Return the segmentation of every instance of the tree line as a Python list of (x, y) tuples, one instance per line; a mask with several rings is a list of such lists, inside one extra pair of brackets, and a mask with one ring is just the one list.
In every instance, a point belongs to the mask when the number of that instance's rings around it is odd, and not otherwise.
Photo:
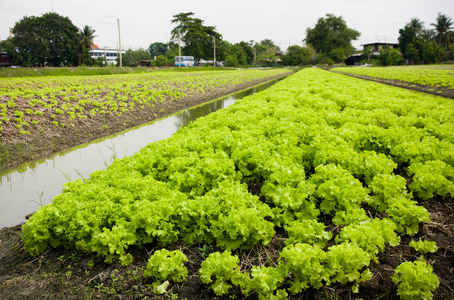
[(279, 47), (275, 45), (272, 40), (266, 39), (259, 42), (249, 41), (242, 41), (238, 43), (232, 44), (223, 39), (222, 35), (218, 32), (214, 26), (205, 26), (203, 20), (196, 18), (193, 12), (181, 13), (173, 16), (172, 23), (176, 25), (171, 32), (171, 38), (168, 43), (156, 42), (152, 43), (147, 50), (141, 49), (134, 51), (127, 52), (124, 56), (128, 61), (131, 56), (131, 64), (136, 64), (140, 58), (144, 59), (148, 53), (154, 59), (154, 63), (158, 66), (169, 66), (174, 64), (174, 58), (180, 54), (180, 45), (182, 55), (193, 56), (195, 61), (199, 62), (203, 59), (210, 61), (214, 61), (214, 53), (216, 50), (216, 61), (220, 61), (224, 62), (225, 66), (234, 67), (252, 65), (275, 65), (280, 60), (276, 55), (280, 53)]
[(434, 28), (425, 28), (423, 22), (415, 17), (408, 22), (405, 27), (399, 30), (399, 47), (404, 59), (411, 64), (421, 64), (436, 63), (442, 61), (454, 60), (454, 29), (452, 19), (445, 14), (439, 13), (435, 23), (429, 24)]
[[(414, 18), (401, 29), (399, 30), (398, 45), (398, 49), (393, 49), (389, 47), (385, 47), (379, 50), (380, 55), (376, 59), (376, 63), (384, 66), (404, 64), (430, 64), (450, 61), (454, 61), (454, 30), (452, 18), (445, 14), (439, 13), (434, 23), (429, 24), (434, 28), (425, 28), (424, 24), (421, 20)], [(361, 51), (357, 51), (352, 47), (351, 41), (359, 39), (360, 33), (357, 31), (348, 27), (342, 17), (338, 17), (332, 14), (328, 14), (324, 17), (319, 19), (314, 28), (307, 28), (305, 41), (308, 46), (303, 47), (297, 46), (292, 46), (288, 48), (284, 62), (288, 65), (301, 65), (318, 63), (325, 64), (342, 63), (350, 55), (356, 53), (362, 54), (363, 63), (370, 62), (371, 55), (375, 50), (371, 47), (366, 47)]]
[[(174, 59), (181, 51), (182, 55), (193, 56), (196, 62), (214, 60), (214, 51), (216, 51), (216, 61), (223, 61), (225, 66), (233, 67), (255, 65), (273, 66), (279, 64), (290, 66), (342, 63), (350, 55), (356, 52), (351, 42), (359, 38), (360, 32), (347, 26), (346, 21), (340, 16), (328, 14), (318, 20), (314, 27), (306, 29), (306, 37), (303, 41), (304, 46), (295, 45), (288, 47), (285, 55), (272, 40), (266, 39), (259, 42), (252, 40), (232, 44), (225, 40), (214, 26), (208, 26), (192, 12), (173, 15), (171, 22), (176, 25), (171, 32), (171, 38), (168, 43), (152, 42), (147, 49), (127, 49), (122, 56), (124, 66), (138, 66), (142, 60), (147, 60), (154, 66), (170, 66), (174, 64)], [(25, 17), (16, 23), (12, 31), (15, 36), (0, 43), (0, 50), (7, 52), (14, 63), (26, 66), (68, 66), (93, 65), (103, 66), (105, 62), (103, 57), (99, 57), (95, 60), (90, 55), (89, 50), (94, 46), (95, 30), (87, 24), (80, 30), (67, 18), (54, 13), (47, 13), (40, 17)], [(430, 25), (435, 28), (425, 28), (423, 22), (416, 18), (412, 19), (405, 27), (399, 30), (399, 49), (382, 48), (377, 59), (381, 65), (395, 65), (405, 63), (433, 63), (454, 60), (454, 35), (452, 18), (440, 13), (435, 22)], [(365, 47), (362, 51), (364, 62), (369, 61), (373, 50)]]
[(33, 16), (24, 18), (15, 24), (12, 30), (13, 36), (1, 42), (0, 46), (0, 50), (6, 51), (14, 63), (24, 66), (75, 66), (91, 62), (89, 51), (93, 43), (95, 30), (86, 24), (82, 29), (77, 28), (69, 18), (60, 16), (56, 13), (47, 13), (39, 17)]
[[(170, 66), (174, 64), (174, 57), (179, 55), (179, 43), (181, 43), (182, 55), (193, 56), (197, 62), (203, 59), (213, 60), (216, 46), (216, 61), (225, 61), (227, 66), (243, 66), (256, 64), (267, 65), (275, 65), (279, 59), (275, 55), (279, 53), (279, 48), (271, 40), (266, 39), (258, 43), (253, 41), (231, 44), (224, 40), (214, 26), (205, 26), (203, 20), (195, 17), (193, 12), (174, 15), (172, 21), (176, 25), (171, 34), (171, 40), (167, 43), (156, 42), (151, 44), (148, 49), (141, 48), (137, 50), (129, 49), (122, 55), (122, 62), (124, 66), (138, 66), (142, 60), (152, 60), (152, 64), (158, 66)], [(106, 63), (104, 57), (92, 58), (89, 52), (94, 46), (95, 30), (86, 24), (81, 30), (75, 26), (69, 18), (61, 16), (56, 13), (47, 13), (39, 17), (25, 17), (16, 23), (12, 30), (13, 37), (0, 42), (0, 51), (6, 51), (14, 64), (25, 66), (102, 66)]]

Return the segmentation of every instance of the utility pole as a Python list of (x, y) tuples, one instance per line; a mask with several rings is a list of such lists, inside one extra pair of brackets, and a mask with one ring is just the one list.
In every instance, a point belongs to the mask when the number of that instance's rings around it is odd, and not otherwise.
[(179, 27), (178, 31), (179, 35), (179, 50), (178, 63), (178, 67), (181, 67), (181, 30)]
[(256, 47), (254, 47), (254, 67), (256, 64)]
[(213, 36), (214, 50), (214, 64), (213, 62), (214, 66), (215, 68), (216, 66), (216, 47), (215, 40), (215, 36)]
[(256, 48), (254, 44), (254, 40), (250, 40), (250, 46), (253, 47), (254, 51), (254, 60), (253, 64), (255, 67), (256, 63)]
[(120, 26), (120, 22), (119, 18), (116, 17), (111, 15), (105, 15), (108, 17), (113, 17), (117, 19), (118, 28), (119, 42), (119, 56), (120, 68), (122, 68), (122, 60), (121, 43)]
[(119, 42), (119, 56), (120, 64), (120, 68), (122, 68), (122, 49), (121, 44), (120, 27), (120, 21), (118, 17), (117, 19), (118, 26)]

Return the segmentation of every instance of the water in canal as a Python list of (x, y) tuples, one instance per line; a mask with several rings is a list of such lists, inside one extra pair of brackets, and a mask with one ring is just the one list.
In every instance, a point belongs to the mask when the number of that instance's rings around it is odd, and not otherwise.
[(0, 177), (0, 228), (16, 225), (25, 221), (25, 216), (37, 210), (39, 206), (51, 203), (52, 199), (61, 192), (65, 182), (88, 177), (93, 171), (104, 169), (110, 164), (114, 158), (120, 158), (131, 155), (150, 143), (168, 138), (181, 127), (185, 126), (196, 119), (233, 104), (237, 100), (265, 89), (277, 82), (278, 79), (207, 103), (181, 112), (177, 114), (125, 131), (118, 135), (84, 145), (41, 162), (15, 170)]

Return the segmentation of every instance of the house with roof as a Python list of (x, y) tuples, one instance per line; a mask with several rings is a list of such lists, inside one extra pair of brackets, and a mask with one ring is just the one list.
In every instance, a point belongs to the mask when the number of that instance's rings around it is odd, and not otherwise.
[(375, 42), (373, 43), (364, 44), (360, 45), (363, 47), (363, 52), (350, 55), (350, 56), (345, 59), (345, 64), (348, 65), (360, 65), (362, 60), (366, 58), (367, 57), (363, 57), (364, 55), (364, 50), (368, 48), (370, 49), (369, 56), (368, 58), (371, 59), (378, 58), (380, 55), (380, 50), (388, 47), (392, 49), (397, 49), (398, 47), (398, 43), (389, 43)]
[(7, 53), (8, 52), (0, 52), (0, 67), (9, 67), (13, 66), (12, 60), (11, 59)]
[[(95, 59), (95, 60), (101, 57), (105, 60), (108, 65), (115, 65), (117, 60), (117, 56), (119, 56), (119, 49), (109, 48), (106, 47), (102, 48), (97, 48), (93, 47), (93, 48), (89, 50), (89, 51), (91, 58)], [(125, 50), (121, 50), (121, 54), (125, 54)]]

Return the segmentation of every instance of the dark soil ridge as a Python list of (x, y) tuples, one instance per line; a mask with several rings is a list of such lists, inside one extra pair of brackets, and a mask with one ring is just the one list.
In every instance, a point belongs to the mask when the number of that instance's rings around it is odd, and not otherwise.
[[(17, 226), (0, 229), (0, 299), (142, 299), (258, 299), (256, 292), (245, 297), (238, 288), (231, 288), (229, 294), (222, 297), (216, 296), (208, 285), (203, 284), (198, 273), (202, 262), (210, 252), (223, 251), (215, 246), (206, 246), (200, 244), (186, 245), (181, 242), (165, 247), (169, 250), (181, 250), (188, 258), (186, 265), (189, 275), (185, 282), (177, 284), (171, 283), (166, 294), (158, 296), (153, 293), (151, 280), (142, 276), (149, 256), (161, 247), (155, 244), (144, 245), (141, 249), (136, 247), (128, 250), (134, 257), (133, 263), (126, 267), (116, 264), (105, 264), (102, 258), (62, 248), (48, 248), (41, 256), (31, 257), (25, 249), (21, 234), (22, 223)], [(438, 247), (438, 252), (426, 254), (425, 258), (433, 267), (433, 271), (440, 280), (440, 285), (433, 293), (433, 299), (454, 299), (454, 201), (451, 197), (447, 199), (435, 198), (420, 204), (430, 212), (431, 222), (420, 225), (420, 231), (413, 237), (404, 236), (397, 247), (386, 247), (385, 251), (378, 255), (379, 264), (371, 263), (370, 268), (373, 274), (372, 280), (360, 283), (358, 295), (351, 292), (352, 284), (340, 285), (336, 284), (316, 290), (311, 288), (297, 295), (292, 295), (290, 299), (398, 299), (397, 288), (391, 280), (395, 268), (404, 261), (416, 261), (420, 255), (408, 245), (410, 241), (419, 239), (435, 241)], [(275, 266), (279, 257), (279, 253), (284, 246), (285, 235), (281, 230), (266, 247), (259, 245), (249, 251), (234, 251), (240, 259), (240, 270), (247, 273), (253, 265)], [(330, 226), (326, 228), (333, 233), (333, 237), (341, 231), (339, 227)], [(378, 214), (369, 208), (368, 213), (372, 216)], [(287, 282), (282, 288), (288, 288)]]
[(409, 89), (415, 91), (422, 92), (437, 96), (454, 99), (454, 90), (442, 87), (436, 87), (427, 85), (423, 85), (415, 83), (396, 80), (386, 79), (368, 76), (364, 75), (352, 74), (349, 73), (336, 71), (333, 72), (348, 76), (366, 80), (377, 82), (394, 86)]
[(25, 163), (30, 164), (34, 162), (51, 157), (57, 153), (62, 151), (71, 149), (73, 147), (115, 134), (119, 133), (130, 128), (138, 126), (173, 114), (181, 111), (216, 99), (266, 82), (271, 80), (288, 76), (294, 72), (290, 72), (284, 75), (272, 76), (242, 84), (222, 88), (218, 88), (214, 91), (182, 98), (177, 100), (160, 102), (156, 102), (153, 107), (137, 108), (131, 111), (123, 113), (121, 117), (106, 115), (102, 118), (78, 119), (74, 121), (70, 121), (68, 116), (67, 124), (74, 122), (74, 127), (67, 126), (64, 128), (54, 126), (50, 120), (44, 120), (39, 122), (43, 125), (41, 131), (37, 130), (26, 136), (22, 135), (20, 138), (16, 136), (1, 136), (0, 144), (6, 154), (0, 152), (0, 155), (4, 155), (0, 168), (0, 173), (7, 173), (11, 170)]

